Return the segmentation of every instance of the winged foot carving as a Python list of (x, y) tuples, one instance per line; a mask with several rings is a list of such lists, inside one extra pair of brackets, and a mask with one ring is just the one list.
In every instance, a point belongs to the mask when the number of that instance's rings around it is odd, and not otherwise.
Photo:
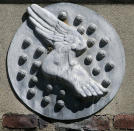
[(102, 95), (109, 90), (101, 86), (98, 82), (94, 80), (84, 68), (77, 60), (78, 54), (81, 55), (86, 50), (87, 46), (86, 41), (83, 37), (77, 30), (77, 29), (73, 27), (66, 24), (55, 17), (52, 13), (45, 9), (35, 4), (34, 4), (29, 7), (28, 7), (27, 11), (29, 15), (29, 19), (34, 26), (35, 31), (51, 44), (54, 48), (42, 61), (41, 70), (45, 77), (45, 74), (49, 75), (50, 77), (53, 76), (60, 78), (68, 82), (72, 85), (75, 92), (76, 93), (81, 97), (85, 97)]

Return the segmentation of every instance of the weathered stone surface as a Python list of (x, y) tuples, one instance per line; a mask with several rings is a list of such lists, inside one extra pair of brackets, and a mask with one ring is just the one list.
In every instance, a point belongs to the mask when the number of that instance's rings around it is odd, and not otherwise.
[(109, 120), (106, 116), (93, 116), (89, 122), (84, 128), (84, 129), (95, 130), (106, 130), (110, 129), (110, 127), (109, 123), (110, 125)]
[(16, 114), (7, 114), (3, 115), (3, 122), (2, 123), (3, 127), (12, 128), (17, 128), (15, 129), (20, 128), (24, 128), (22, 129), (26, 128), (30, 129), (31, 128), (36, 128), (38, 126), (38, 122), (37, 117), (33, 116), (35, 115), (30, 115)]
[(104, 131), (108, 130), (115, 131), (129, 130), (133, 130), (134, 128), (134, 115), (130, 114), (121, 114), (114, 116), (104, 115), (106, 116), (100, 115), (96, 115), (84, 120), (81, 120), (77, 122), (64, 122), (66, 123), (60, 122), (47, 122), (46, 119), (43, 119), (32, 114), (28, 115), (20, 114), (10, 114), (12, 113), (3, 115), (3, 122), (0, 119), (0, 123), (2, 122), (2, 126), (0, 125), (0, 130), (4, 131), (8, 131), (8, 128), (14, 128), (15, 131), (19, 131), (19, 129), (23, 130), (27, 129), (28, 130), (35, 128), (37, 128), (34, 130), (40, 130), (40, 129), (44, 131)]
[(83, 129), (88, 130), (109, 130), (110, 128), (110, 123), (108, 117), (104, 116), (95, 116), (91, 117), (91, 120), (87, 121), (87, 123), (88, 124), (84, 125)]
[(134, 129), (134, 115), (122, 114), (118, 114), (120, 115), (116, 115), (114, 118), (114, 123), (113, 123), (115, 128), (120, 129)]
[(106, 116), (93, 116), (87, 119), (83, 120), (82, 120), (78, 122), (73, 122), (69, 124), (65, 123), (67, 124), (61, 123), (56, 123), (57, 130), (58, 129), (71, 129), (75, 131), (75, 130), (77, 131), (82, 130), (87, 131), (92, 130), (90, 131), (94, 130), (92, 131), (109, 130), (110, 128), (110, 121), (108, 117)]
[(38, 122), (39, 129), (42, 129), (47, 127), (49, 123), (43, 119), (40, 118), (39, 117)]

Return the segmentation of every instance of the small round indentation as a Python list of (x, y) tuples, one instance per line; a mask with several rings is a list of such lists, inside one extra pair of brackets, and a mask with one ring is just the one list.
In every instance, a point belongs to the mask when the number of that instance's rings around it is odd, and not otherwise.
[(96, 60), (99, 61), (103, 60), (106, 54), (105, 51), (99, 51), (96, 56)]
[(32, 76), (29, 82), (29, 87), (34, 87), (38, 81), (38, 78), (36, 76)]
[(101, 39), (99, 45), (100, 48), (102, 48), (106, 46), (109, 42), (109, 39), (106, 37), (105, 37)]
[(67, 12), (63, 11), (59, 13), (58, 18), (63, 21), (65, 21), (67, 18)]
[(77, 26), (83, 22), (83, 17), (81, 15), (77, 15), (74, 20), (74, 25)]
[(30, 88), (27, 93), (27, 99), (32, 99), (35, 95), (35, 89), (34, 88)]
[(105, 70), (106, 72), (110, 72), (114, 67), (114, 64), (112, 63), (107, 63), (105, 66)]
[(22, 49), (24, 49), (28, 48), (31, 44), (28, 40), (24, 40), (22, 44)]
[(49, 93), (53, 90), (53, 86), (50, 84), (49, 83), (46, 87), (47, 92), (49, 92)]
[(92, 70), (92, 74), (95, 76), (99, 75), (100, 73), (100, 69), (99, 68), (95, 68)]
[(34, 55), (35, 60), (36, 59), (40, 57), (45, 51), (45, 48), (43, 47), (38, 47), (35, 52)]
[(24, 54), (23, 55), (19, 57), (18, 63), (20, 66), (24, 64), (27, 60), (27, 56), (28, 55)]
[(106, 88), (112, 83), (108, 80), (103, 80), (101, 84), (104, 88)]
[(58, 100), (57, 103), (56, 103), (59, 108), (63, 108), (64, 106), (64, 101), (62, 100)]
[(26, 71), (22, 70), (20, 70), (17, 75), (17, 80), (20, 81), (23, 79), (24, 79), (24, 78), (26, 75)]
[(90, 38), (87, 40), (87, 44), (88, 48), (94, 47), (92, 46), (95, 44), (96, 40), (94, 38)]
[(85, 28), (83, 26), (79, 26), (77, 29), (77, 30), (82, 36), (85, 32)]
[(65, 96), (65, 94), (66, 94), (64, 90), (60, 90), (59, 94), (61, 95), (59, 96)]
[(87, 31), (87, 35), (90, 35), (96, 31), (97, 27), (95, 24), (92, 23), (88, 26)]
[(91, 55), (90, 55), (86, 56), (86, 57), (84, 61), (85, 65), (90, 65), (91, 64), (93, 59)]

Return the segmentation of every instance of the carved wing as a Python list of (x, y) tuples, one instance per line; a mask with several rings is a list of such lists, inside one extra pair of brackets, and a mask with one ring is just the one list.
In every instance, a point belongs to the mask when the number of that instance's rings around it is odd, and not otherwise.
[(35, 4), (34, 4), (29, 7), (28, 7), (27, 11), (29, 15), (29, 18), (32, 23), (35, 27), (35, 29), (41, 36), (46, 37), (44, 38), (50, 41), (52, 41), (52, 43), (58, 42), (62, 42), (71, 43), (75, 40), (72, 39), (74, 39), (74, 35), (70, 35), (76, 30), (73, 30), (73, 28), (59, 20), (51, 13), (45, 9)]

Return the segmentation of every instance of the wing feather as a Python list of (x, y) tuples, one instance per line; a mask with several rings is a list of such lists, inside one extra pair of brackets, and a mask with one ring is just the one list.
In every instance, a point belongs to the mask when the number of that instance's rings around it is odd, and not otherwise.
[(38, 17), (39, 17), (49, 25), (53, 27), (57, 27), (56, 26), (58, 22), (56, 17), (51, 13), (45, 9), (44, 9), (39, 6), (35, 4), (33, 4), (32, 3), (31, 8), (36, 15), (38, 15)]
[(39, 34), (46, 38), (48, 40), (56, 42), (63, 42), (67, 40), (68, 34), (70, 34), (70, 32), (73, 32), (72, 28), (56, 18), (54, 15), (45, 9), (35, 4), (34, 4), (29, 7), (28, 7), (27, 11), (29, 15), (29, 19), (35, 27), (35, 29), (38, 33)]
[(70, 26), (69, 26), (63, 22), (59, 20), (51, 13), (47, 10), (43, 8), (42, 8), (39, 6), (35, 4), (33, 4), (32, 3), (31, 8), (36, 15), (37, 15), (45, 22), (49, 25), (55, 28), (58, 27), (58, 29), (62, 29), (60, 30), (67, 32), (72, 31), (72, 27), (71, 29)]
[[(27, 11), (30, 17), (31, 18), (35, 19), (33, 20), (37, 22), (35, 23), (34, 24), (32, 20), (31, 22), (32, 22), (34, 26), (38, 26), (39, 23), (43, 28), (46, 28), (51, 31), (54, 31), (54, 29), (48, 24), (43, 21), (43, 19), (41, 19), (29, 6), (27, 10)], [(38, 23), (38, 24), (37, 25), (37, 23)]]
[(65, 40), (63, 38), (65, 37), (63, 37), (49, 33), (45, 32), (39, 28), (36, 28), (36, 30), (39, 34), (43, 36), (47, 39), (53, 41), (59, 42), (63, 42)]

